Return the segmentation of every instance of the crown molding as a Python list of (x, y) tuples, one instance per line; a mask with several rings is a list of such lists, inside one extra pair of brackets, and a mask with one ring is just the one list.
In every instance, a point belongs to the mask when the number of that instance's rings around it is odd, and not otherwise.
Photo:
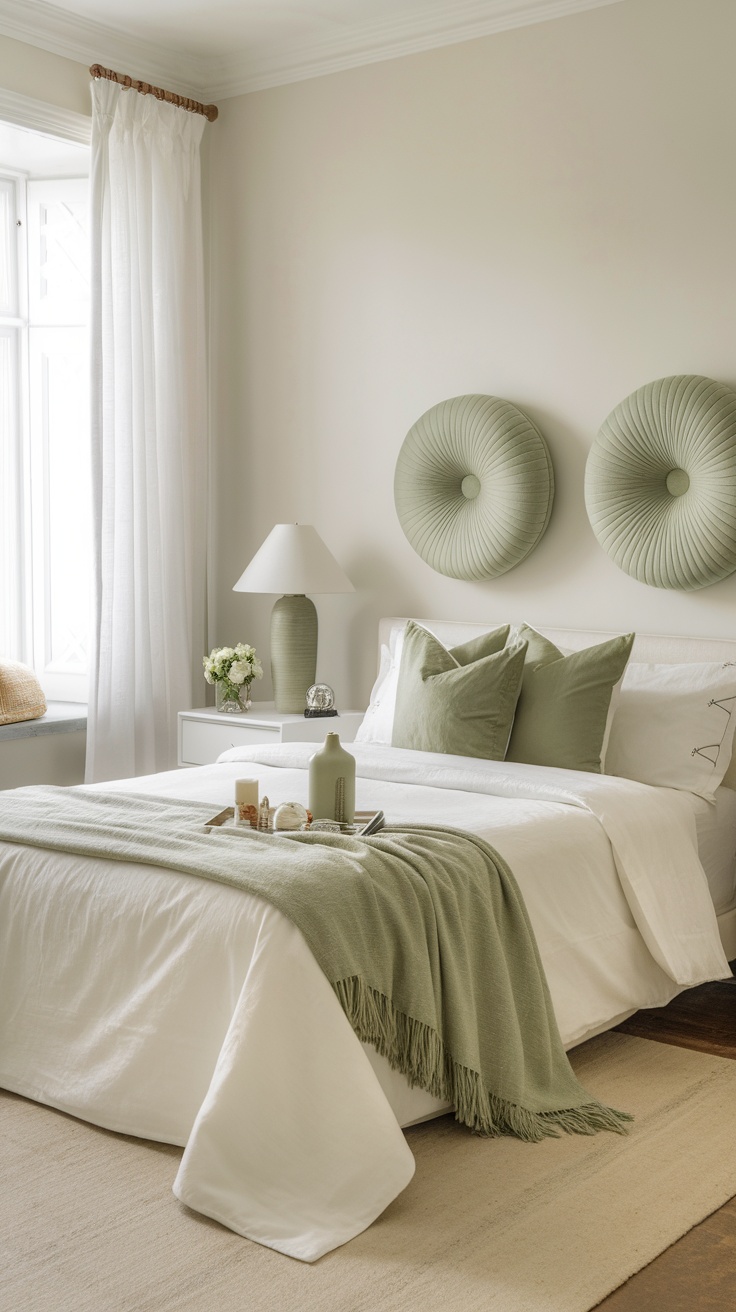
[(445, 0), (410, 16), (397, 11), (388, 21), (356, 23), (348, 32), (307, 45), (290, 45), (286, 42), (269, 51), (248, 53), (235, 49), (224, 58), (203, 58), (135, 38), (121, 30), (71, 14), (44, 0), (0, 0), (0, 33), (78, 62), (99, 62), (198, 99), (217, 100), (317, 77), (474, 39), (510, 29), (535, 24), (622, 2), (618, 0)]
[(91, 135), (91, 117), (71, 111), (13, 92), (9, 92), (0, 88), (0, 119), (17, 126), (89, 146)]
[(348, 38), (343, 36), (305, 46), (284, 47), (277, 53), (252, 57), (232, 55), (226, 60), (209, 62), (211, 78), (206, 89), (206, 99), (216, 100), (287, 84), (475, 39), (518, 27), (527, 26), (618, 3), (622, 0), (528, 0), (521, 4), (503, 0), (447, 0), (441, 11), (425, 12), (421, 18), (421, 30), (416, 16), (407, 18), (398, 13), (388, 22), (355, 25)]
[(130, 72), (131, 76), (163, 85), (194, 98), (200, 98), (207, 74), (207, 64), (198, 57), (138, 39), (119, 29), (68, 12), (43, 0), (0, 0), (0, 34), (77, 62), (118, 66), (120, 72)]

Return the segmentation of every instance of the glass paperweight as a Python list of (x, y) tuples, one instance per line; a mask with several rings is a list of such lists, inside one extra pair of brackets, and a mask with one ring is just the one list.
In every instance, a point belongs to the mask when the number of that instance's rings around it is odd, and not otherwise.
[(311, 685), (306, 694), (306, 708), (304, 714), (306, 718), (337, 716), (337, 712), (334, 706), (335, 697), (332, 689), (329, 685), (322, 683)]

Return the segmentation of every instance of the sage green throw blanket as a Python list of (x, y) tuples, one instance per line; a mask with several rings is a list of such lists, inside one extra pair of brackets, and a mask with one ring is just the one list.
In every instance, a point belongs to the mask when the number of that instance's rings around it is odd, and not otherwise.
[(361, 1040), (371, 1043), (412, 1083), (453, 1104), (458, 1119), (483, 1135), (513, 1134), (530, 1141), (565, 1131), (590, 1134), (602, 1128), (621, 1132), (630, 1118), (594, 1102), (575, 1079), (560, 1039), (533, 933), (516, 880), (498, 854), (479, 837), (436, 826), (389, 826), (370, 838), (302, 832), (281, 836), (203, 828), (213, 809), (209, 805), (142, 795), (108, 793), (80, 788), (34, 787), (0, 793), (0, 839), (94, 857), (156, 865), (231, 885), (269, 901), (298, 926)]

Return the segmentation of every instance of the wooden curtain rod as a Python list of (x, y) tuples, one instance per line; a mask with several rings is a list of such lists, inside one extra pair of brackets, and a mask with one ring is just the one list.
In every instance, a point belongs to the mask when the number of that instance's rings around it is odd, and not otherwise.
[(96, 64), (89, 69), (90, 75), (94, 78), (104, 78), (141, 93), (154, 95), (158, 99), (176, 105), (194, 113), (202, 114), (208, 121), (212, 122), (218, 118), (218, 107), (213, 104), (206, 105), (178, 94), (119, 73)]

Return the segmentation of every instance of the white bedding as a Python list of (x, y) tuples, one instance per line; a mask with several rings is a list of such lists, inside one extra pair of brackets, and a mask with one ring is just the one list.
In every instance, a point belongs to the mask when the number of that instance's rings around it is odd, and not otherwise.
[[(101, 861), (0, 844), (0, 1085), (109, 1128), (187, 1146), (174, 1187), (180, 1200), (254, 1240), (309, 1262), (362, 1231), (408, 1183), (415, 1166), (399, 1127), (438, 1107), (361, 1046), (298, 931), (271, 906), (229, 887), (150, 867)], [(685, 986), (729, 975), (695, 839), (696, 818), (708, 804), (692, 795), (605, 777), (355, 744), (358, 807), (382, 806), (390, 820), (443, 822), (480, 833), (501, 852), (518, 878), (537, 937), (564, 1043), (571, 1046), (642, 1006), (661, 1006)], [(232, 801), (234, 778), (257, 775), (272, 802), (307, 799), (306, 765), (314, 746), (233, 749), (216, 766), (100, 785), (104, 788), (211, 800), (214, 810)]]
[(698, 851), (706, 876), (710, 892), (717, 914), (732, 908), (736, 903), (736, 791), (728, 787), (719, 787), (714, 794), (714, 802), (696, 816), (696, 828)]

